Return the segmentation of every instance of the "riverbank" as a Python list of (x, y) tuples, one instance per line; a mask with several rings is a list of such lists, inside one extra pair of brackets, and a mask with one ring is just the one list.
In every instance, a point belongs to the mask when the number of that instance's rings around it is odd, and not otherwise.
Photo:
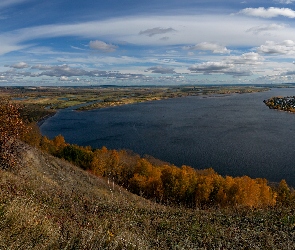
[(151, 101), (155, 101), (181, 97), (192, 96), (216, 97), (217, 96), (219, 97), (234, 94), (239, 94), (261, 92), (270, 90), (269, 88), (247, 87), (242, 87), (234, 86), (228, 87), (215, 87), (205, 88), (197, 87), (175, 88), (167, 89), (163, 91), (163, 89), (159, 92), (156, 91), (140, 93), (132, 93), (128, 95), (119, 95), (112, 98), (105, 99), (101, 101), (93, 103), (89, 105), (85, 104), (81, 107), (75, 110), (79, 111), (83, 111), (97, 109), (112, 107), (120, 106), (129, 104), (133, 104)]
[(4, 96), (14, 101), (12, 102), (20, 103), (26, 106), (34, 105), (31, 108), (39, 107), (44, 109), (48, 108), (52, 110), (62, 109), (82, 104), (86, 104), (83, 108), (84, 110), (89, 109), (99, 108), (149, 101), (180, 97), (202, 95), (208, 96), (213, 95), (221, 95), (237, 93), (251, 93), (265, 91), (269, 90), (269, 88), (254, 86), (228, 86), (224, 85), (218, 86), (210, 86), (202, 85), (200, 86), (176, 86), (160, 87), (154, 86), (150, 87), (146, 86), (138, 87), (120, 87), (116, 86), (108, 87), (57, 87), (37, 87), (33, 89), (31, 88), (20, 87), (0, 89), (0, 97)]
[(58, 112), (56, 111), (51, 113), (49, 114), (48, 114), (37, 121), (38, 128), (39, 127), (41, 127), (45, 121), (51, 117), (52, 117)]

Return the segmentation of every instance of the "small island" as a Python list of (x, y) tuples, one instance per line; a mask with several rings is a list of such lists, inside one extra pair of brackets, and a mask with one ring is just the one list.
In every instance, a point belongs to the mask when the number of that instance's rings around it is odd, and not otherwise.
[(278, 97), (273, 97), (267, 100), (262, 101), (271, 109), (276, 109), (285, 111), (290, 112), (295, 112), (295, 96), (280, 97), (280, 96)]

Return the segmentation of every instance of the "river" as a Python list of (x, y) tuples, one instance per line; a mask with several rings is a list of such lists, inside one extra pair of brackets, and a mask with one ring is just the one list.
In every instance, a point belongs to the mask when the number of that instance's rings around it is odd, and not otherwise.
[(240, 176), (247, 175), (253, 178), (266, 178), (270, 181), (278, 182), (282, 179), (286, 179), (287, 183), (295, 187), (295, 114), (269, 109), (262, 101), (276, 95), (289, 96), (295, 96), (295, 89), (289, 89), (273, 89), (269, 91), (259, 93), (187, 97), (142, 103), (82, 112), (78, 112), (71, 109), (60, 110), (57, 114), (45, 121), (41, 126), (41, 133), (51, 138), (59, 134), (63, 135), (67, 142), (85, 146), (90, 145), (95, 148), (106, 147), (112, 149), (130, 149), (137, 153), (151, 155), (164, 161), (170, 162), (178, 166), (187, 165), (200, 169), (211, 167), (222, 175)]

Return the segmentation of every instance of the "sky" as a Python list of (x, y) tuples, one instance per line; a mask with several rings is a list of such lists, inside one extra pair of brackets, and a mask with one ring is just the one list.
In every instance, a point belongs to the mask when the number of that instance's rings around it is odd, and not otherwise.
[(217, 0), (200, 1), (196, 0), (106, 0), (0, 0), (0, 86), (82, 86), (113, 84), (120, 85), (150, 85), (223, 84), (275, 84), (295, 82), (295, 0), (242, 1), (236, 0), (221, 1)]

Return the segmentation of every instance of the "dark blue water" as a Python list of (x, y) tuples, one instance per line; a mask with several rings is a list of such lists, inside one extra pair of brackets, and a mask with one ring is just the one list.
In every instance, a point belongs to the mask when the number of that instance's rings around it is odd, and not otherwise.
[(120, 149), (125, 148), (130, 149), (140, 154), (148, 154), (165, 161), (171, 162), (178, 166), (188, 165), (198, 169), (213, 167), (219, 174), (237, 176), (247, 175), (251, 177), (257, 177), (266, 178), (271, 181), (279, 181), (285, 178), (290, 185), (295, 186), (295, 114), (268, 109), (262, 101), (276, 95), (286, 96), (295, 94), (295, 89), (274, 89), (267, 92), (248, 94), (236, 94), (228, 96), (178, 98), (103, 109), (84, 112), (77, 112), (70, 109), (62, 110), (44, 122), (41, 128), (42, 133), (51, 138), (59, 134), (63, 135), (67, 142), (82, 145), (90, 145), (96, 148), (104, 146), (113, 149)]

